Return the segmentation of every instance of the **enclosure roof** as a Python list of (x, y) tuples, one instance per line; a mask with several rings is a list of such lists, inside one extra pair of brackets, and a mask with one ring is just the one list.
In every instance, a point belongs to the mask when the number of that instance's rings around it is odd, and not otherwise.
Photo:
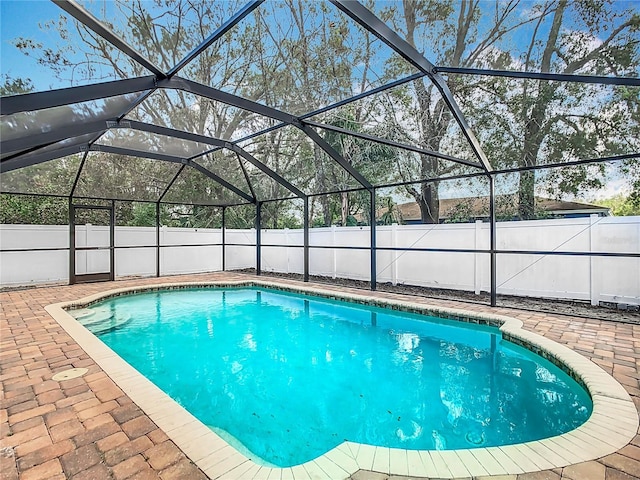
[[(517, 171), (542, 165), (569, 165), (601, 160), (632, 159), (639, 156), (638, 139), (630, 138), (614, 149), (607, 138), (598, 138), (597, 127), (575, 126), (584, 109), (577, 100), (561, 107), (576, 110), (565, 114), (552, 105), (542, 113), (545, 119), (564, 115), (561, 129), (582, 129), (594, 138), (593, 157), (547, 148), (549, 158), (511, 166), (495, 139), (520, 143), (539, 133), (530, 126), (507, 131), (525, 112), (527, 92), (537, 88), (536, 105), (547, 85), (550, 96), (565, 95), (622, 109), (639, 94), (638, 40), (640, 17), (633, 3), (613, 5), (610, 18), (601, 17), (564, 3), (479, 2), (475, 12), (456, 2), (437, 1), (434, 8), (400, 2), (331, 0), (319, 2), (287, 2), (252, 0), (247, 3), (191, 1), (148, 2), (55, 0), (51, 2), (2, 2), (3, 94), (1, 104), (1, 192), (218, 205), (232, 205), (396, 184), (432, 180), (448, 175), (489, 175), (498, 170)], [(488, 104), (506, 124), (484, 117)], [(588, 89), (590, 93), (578, 95), (565, 85)], [(637, 132), (637, 112), (627, 118)], [(518, 114), (504, 110), (518, 103)]]

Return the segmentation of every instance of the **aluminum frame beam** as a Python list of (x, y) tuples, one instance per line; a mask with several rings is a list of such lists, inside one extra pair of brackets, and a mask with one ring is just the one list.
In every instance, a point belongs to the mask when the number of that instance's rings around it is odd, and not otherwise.
[(314, 116), (354, 102), (385, 91), (421, 78), (427, 75), (423, 72), (419, 72), (399, 79), (353, 96), (335, 103), (310, 112), (299, 117), (303, 120)]
[(13, 139), (5, 140), (0, 143), (0, 147), (3, 151), (10, 152), (18, 152), (40, 146), (44, 146), (71, 138), (93, 133), (97, 133), (109, 129), (107, 122), (115, 121), (114, 118), (96, 120), (86, 123), (78, 122), (46, 132), (36, 133)]
[(374, 292), (377, 288), (377, 246), (376, 223), (376, 204), (375, 189), (370, 189), (370, 203), (369, 207), (370, 221), (370, 289)]
[(299, 128), (321, 148), (330, 156), (345, 170), (361, 184), (365, 188), (368, 190), (373, 190), (373, 185), (364, 177), (330, 145), (309, 125), (302, 123)]
[(121, 147), (110, 145), (95, 144), (88, 148), (90, 152), (97, 152), (110, 153), (118, 155), (122, 155), (139, 158), (145, 158), (153, 160), (166, 161), (166, 162), (184, 164), (185, 160), (181, 157), (156, 152), (152, 152), (125, 147)]
[(4, 97), (0, 103), (0, 112), (3, 116), (22, 112), (39, 110), (95, 100), (134, 93), (156, 88), (157, 83), (154, 76), (146, 76), (129, 79), (125, 79), (80, 86), (71, 87)]
[(473, 167), (483, 169), (482, 165), (478, 163), (452, 156), (402, 143), (397, 142), (385, 139), (379, 137), (350, 130), (335, 126), (308, 120), (302, 122), (304, 123), (319, 128), (332, 131), (354, 137), (406, 150), (412, 151), (417, 153), (431, 156), (445, 160)]
[(18, 169), (42, 163), (59, 158), (79, 153), (85, 150), (77, 145), (72, 146), (40, 154), (33, 155), (29, 155), (25, 157), (16, 157), (0, 162), (0, 173), (6, 173)]
[[(161, 265), (160, 240), (160, 203), (158, 200), (155, 204), (155, 224), (156, 222), (155, 229), (156, 244), (155, 247), (156, 273), (156, 277), (160, 277)], [(178, 171), (181, 172), (182, 168)], [(174, 179), (178, 177), (176, 176)]]
[(76, 174), (71, 190), (69, 194), (69, 201), (71, 202), (75, 192), (78, 184), (88, 156), (89, 152), (90, 151), (86, 150), (83, 155), (81, 162), (76, 173)]
[[(239, 146), (231, 142), (215, 138), (183, 131), (132, 120), (124, 120), (118, 124), (117, 128), (130, 128), (136, 130), (177, 138), (189, 141), (208, 144), (224, 148), (234, 152), (247, 160), (267, 175), (297, 196), (305, 198), (306, 194), (293, 185), (277, 173), (251, 155), (251, 154)], [(190, 161), (203, 156), (204, 153), (190, 159)]]
[(565, 82), (614, 85), (633, 86), (640, 86), (640, 78), (622, 77), (613, 77), (590, 75), (582, 75), (536, 72), (509, 71), (458, 67), (436, 66), (433, 70), (438, 73), (449, 73), (467, 75), (502, 77), (521, 79), (526, 79), (543, 80)]
[(261, 4), (266, 0), (252, 0), (240, 9), (240, 10), (227, 20), (217, 29), (187, 55), (167, 73), (167, 77), (171, 78), (192, 61), (212, 44), (235, 26)]
[[(24, 150), (14, 151), (6, 153), (7, 152), (1, 152), (0, 157), (0, 161), (6, 161), (11, 160), (15, 158), (21, 157), (22, 158), (31, 154), (35, 154), (42, 153), (37, 151), (53, 145), (58, 142), (49, 142), (44, 144), (35, 146), (31, 148)], [(82, 142), (74, 144), (77, 145), (81, 145)]]
[(165, 78), (166, 74), (157, 66), (151, 61), (142, 55), (118, 36), (117, 34), (108, 28), (98, 19), (83, 7), (73, 0), (51, 0), (58, 6), (94, 32), (110, 43), (119, 50), (128, 56), (148, 70), (155, 74), (157, 78)]
[(214, 137), (210, 137), (185, 131), (157, 125), (124, 118), (111, 128), (118, 129), (130, 129), (164, 136), (176, 138), (189, 141), (196, 143), (202, 143), (220, 147), (224, 147), (227, 142), (223, 140)]
[(229, 142), (224, 147), (236, 153), (252, 164), (257, 168), (300, 198), (306, 198), (307, 195), (289, 182), (280, 175), (255, 158), (255, 157), (248, 152), (237, 145)]
[(246, 182), (252, 195), (256, 198), (257, 198), (257, 196), (253, 188), (250, 178), (246, 169), (238, 153), (236, 153), (236, 157), (239, 165), (241, 169)]
[(159, 88), (174, 88), (192, 93), (261, 115), (270, 118), (278, 120), (286, 124), (296, 127), (304, 132), (315, 143), (352, 175), (357, 181), (367, 188), (372, 188), (371, 184), (358, 172), (334, 149), (312, 129), (303, 125), (298, 117), (292, 115), (281, 111), (235, 95), (179, 77), (174, 77), (163, 83)]
[(490, 304), (492, 307), (496, 307), (497, 291), (497, 257), (496, 253), (497, 247), (497, 234), (496, 215), (495, 192), (495, 175), (488, 175), (489, 179), (490, 219)]
[[(368, 91), (359, 94), (349, 98), (307, 113), (299, 117), (301, 121), (332, 110), (384, 91), (423, 77), (427, 74), (420, 72), (389, 83)], [(289, 124), (284, 122), (253, 133), (252, 133), (235, 141), (239, 143), (271, 132), (284, 127)]]
[(188, 161), (187, 165), (197, 170), (201, 173), (214, 180), (226, 188), (232, 191), (245, 200), (250, 203), (256, 203), (257, 199), (252, 197), (228, 182), (204, 167), (192, 161)]
[(169, 190), (186, 167), (186, 164), (183, 164), (178, 170), (174, 176), (164, 189), (162, 193), (157, 200), (158, 204), (162, 202), (163, 199)]
[(250, 203), (255, 203), (256, 199), (250, 196), (235, 186), (204, 167), (192, 161), (177, 157), (154, 152), (147, 152), (118, 147), (99, 145), (95, 145), (90, 148), (91, 151), (110, 153), (142, 158), (146, 158), (174, 163), (181, 164), (191, 167), (218, 183)]
[(145, 91), (140, 94), (118, 117), (118, 121), (120, 121), (127, 115), (141, 104), (151, 96), (158, 88), (154, 88)]
[(351, 0), (329, 0), (351, 18), (385, 43), (412, 65), (425, 73), (437, 88), (470, 145), (474, 153), (487, 172), (491, 172), (493, 169), (480, 144), (467, 122), (461, 110), (451, 92), (446, 82), (436, 71), (434, 65), (369, 10), (357, 1)]
[(259, 276), (261, 275), (261, 239), (261, 218), (262, 202), (256, 202), (256, 217), (255, 221), (256, 237), (256, 275)]
[(270, 118), (278, 120), (288, 124), (293, 124), (297, 121), (297, 117), (273, 108), (245, 98), (237, 96), (209, 86), (190, 80), (178, 76), (174, 76), (166, 81), (157, 83), (159, 88), (177, 89), (198, 95), (213, 100), (217, 101)]

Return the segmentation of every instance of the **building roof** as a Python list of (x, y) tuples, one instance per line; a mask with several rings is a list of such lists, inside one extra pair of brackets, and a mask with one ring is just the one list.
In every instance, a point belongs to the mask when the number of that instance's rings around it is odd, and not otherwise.
[[(440, 221), (446, 221), (457, 215), (461, 215), (464, 211), (464, 216), (473, 219), (489, 218), (489, 196), (481, 197), (468, 197), (445, 199), (440, 199)], [(536, 196), (535, 201), (535, 210), (552, 216), (585, 215), (595, 214), (605, 216), (610, 215), (610, 208), (582, 202), (558, 200)], [(496, 195), (496, 206), (497, 214), (508, 215), (511, 211), (515, 215), (517, 211), (518, 199), (518, 194)], [(396, 206), (404, 222), (412, 222), (421, 220), (420, 208), (417, 202), (407, 202)], [(379, 215), (386, 212), (386, 207), (380, 210)]]

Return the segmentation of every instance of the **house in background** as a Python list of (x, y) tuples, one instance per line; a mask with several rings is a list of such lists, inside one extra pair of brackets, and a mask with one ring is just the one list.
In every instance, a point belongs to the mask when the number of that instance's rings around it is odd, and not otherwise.
[[(478, 220), (489, 221), (489, 197), (471, 197), (440, 200), (440, 223), (470, 222)], [(582, 202), (556, 200), (542, 197), (535, 197), (535, 211), (539, 214), (539, 218), (569, 218), (588, 217), (593, 214), (601, 217), (610, 215), (610, 208)], [(499, 220), (518, 220), (517, 212), (518, 200), (517, 194), (496, 195), (496, 215)], [(395, 205), (396, 213), (404, 224), (422, 224), (419, 205), (415, 202)], [(378, 219), (387, 211), (387, 207), (378, 211)]]

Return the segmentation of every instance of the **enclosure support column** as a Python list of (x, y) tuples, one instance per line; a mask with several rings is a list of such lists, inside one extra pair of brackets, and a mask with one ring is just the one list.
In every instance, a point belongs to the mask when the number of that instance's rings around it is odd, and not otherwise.
[(257, 202), (256, 205), (256, 275), (261, 275), (261, 212), (262, 202)]
[(156, 277), (160, 277), (160, 203), (156, 201)]
[(376, 275), (377, 269), (376, 260), (377, 262), (376, 241), (376, 212), (375, 187), (370, 190), (370, 253), (371, 271), (370, 275), (371, 281), (371, 290), (375, 292), (377, 285), (377, 279)]
[(114, 282), (115, 276), (115, 201), (113, 200), (111, 201), (110, 220), (110, 280)]
[(309, 282), (309, 199), (305, 195), (304, 200), (303, 227), (303, 278), (304, 282)]
[(73, 201), (72, 197), (69, 197), (69, 284), (71, 285), (75, 284), (75, 218), (75, 213), (73, 205)]
[(496, 306), (497, 284), (496, 243), (496, 227), (495, 204), (495, 179), (494, 175), (489, 175), (490, 197), (489, 213), (490, 219), (490, 280), (491, 284), (490, 289), (490, 302), (491, 306)]
[(221, 221), (222, 225), (221, 226), (222, 232), (221, 230), (222, 242), (222, 252), (221, 256), (222, 264), (222, 271), (226, 271), (226, 207), (222, 207)]

